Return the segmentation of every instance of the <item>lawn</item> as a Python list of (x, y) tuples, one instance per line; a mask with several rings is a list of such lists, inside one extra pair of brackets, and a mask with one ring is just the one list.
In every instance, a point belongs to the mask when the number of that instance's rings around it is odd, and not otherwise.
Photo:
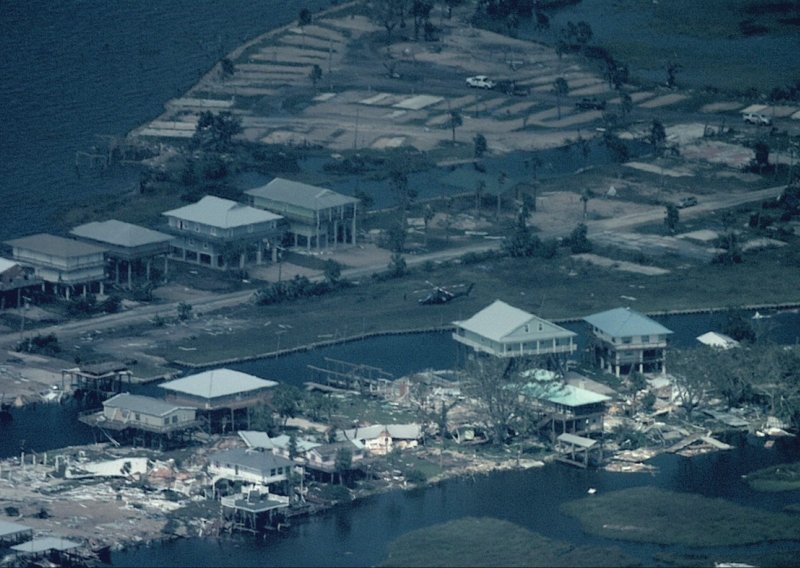
[(793, 463), (785, 463), (758, 470), (747, 475), (746, 480), (749, 486), (756, 491), (769, 492), (794, 491), (800, 489), (800, 462)]

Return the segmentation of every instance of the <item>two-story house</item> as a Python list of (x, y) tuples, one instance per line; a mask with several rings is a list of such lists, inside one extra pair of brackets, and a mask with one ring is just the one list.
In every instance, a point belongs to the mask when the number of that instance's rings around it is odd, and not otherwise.
[(171, 253), (173, 258), (218, 269), (244, 268), (247, 262), (253, 260), (260, 265), (265, 255), (271, 254), (274, 262), (282, 233), (279, 225), (280, 215), (233, 201), (212, 196), (206, 196), (196, 203), (162, 213), (168, 220), (167, 231), (174, 235)]
[(620, 376), (636, 371), (643, 373), (666, 373), (665, 360), (668, 336), (673, 332), (650, 318), (628, 308), (617, 308), (588, 316), (583, 319), (590, 325), (590, 349), (597, 364), (605, 371)]
[(32, 267), (36, 277), (41, 279), (57, 294), (64, 294), (68, 300), (77, 286), (83, 294), (97, 290), (102, 295), (104, 291), (105, 269), (105, 248), (45, 233), (41, 233), (7, 241), (6, 244), (11, 247), (13, 259), (21, 265)]
[(266, 185), (245, 191), (253, 206), (282, 215), (289, 223), (289, 235), (294, 239), (294, 246), (304, 245), (308, 251), (313, 246), (317, 249), (341, 243), (355, 244), (357, 231), (357, 207), (360, 200), (327, 189), (276, 177)]
[(417, 447), (422, 439), (422, 427), (418, 424), (390, 424), (388, 425), (374, 425), (340, 431), (336, 435), (338, 441), (356, 441), (372, 454), (377, 455), (388, 455), (395, 448), (403, 449)]
[(570, 356), (577, 348), (575, 338), (577, 334), (548, 321), (502, 302), (498, 300), (466, 320), (454, 322), (453, 340), (473, 351), (503, 358), (543, 356), (565, 358)]

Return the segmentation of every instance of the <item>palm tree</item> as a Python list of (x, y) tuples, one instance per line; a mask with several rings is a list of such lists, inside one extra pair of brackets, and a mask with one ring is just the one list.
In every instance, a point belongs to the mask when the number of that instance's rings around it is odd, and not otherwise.
[(553, 86), (553, 91), (557, 97), (558, 119), (560, 120), (562, 116), (561, 113), (561, 98), (567, 96), (569, 91), (569, 87), (567, 81), (563, 77), (559, 77), (554, 81)]

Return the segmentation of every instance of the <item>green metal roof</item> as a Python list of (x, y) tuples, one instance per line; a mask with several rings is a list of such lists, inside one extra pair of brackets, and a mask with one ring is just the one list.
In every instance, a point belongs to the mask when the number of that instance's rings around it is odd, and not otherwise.
[(612, 337), (627, 337), (651, 335), (662, 335), (671, 334), (672, 331), (650, 318), (628, 308), (617, 308), (585, 317), (584, 320), (601, 331)]
[(556, 404), (572, 407), (575, 407), (609, 401), (610, 397), (572, 385), (562, 383), (548, 382), (527, 383), (523, 390), (529, 396)]

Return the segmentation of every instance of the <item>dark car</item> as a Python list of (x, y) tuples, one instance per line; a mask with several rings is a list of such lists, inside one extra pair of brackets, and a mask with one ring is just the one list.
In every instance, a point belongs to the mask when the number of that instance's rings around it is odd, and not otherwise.
[(690, 196), (682, 199), (678, 202), (677, 207), (682, 209), (683, 208), (691, 207), (697, 205), (698, 201), (696, 197)]
[(584, 98), (575, 103), (575, 107), (581, 110), (604, 110), (606, 106), (606, 101), (594, 98)]

